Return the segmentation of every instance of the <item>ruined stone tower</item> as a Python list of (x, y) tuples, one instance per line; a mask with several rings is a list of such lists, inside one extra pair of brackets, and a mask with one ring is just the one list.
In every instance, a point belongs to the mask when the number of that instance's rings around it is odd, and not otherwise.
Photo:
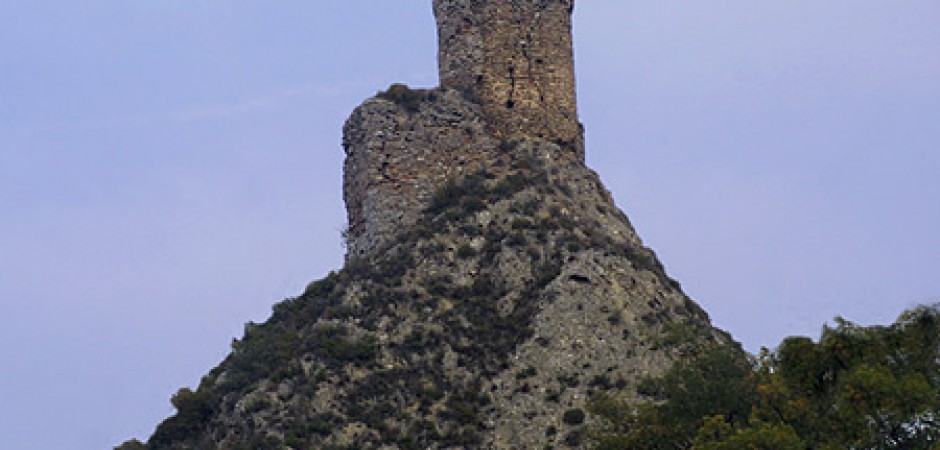
[(415, 223), (435, 191), (448, 180), (482, 170), (498, 173), (507, 161), (506, 149), (523, 141), (551, 143), (554, 157), (584, 164), (582, 129), (577, 117), (571, 26), (573, 0), (432, 0), (438, 27), (440, 88), (429, 90), (412, 90), (400, 85), (367, 101), (354, 112), (344, 127), (344, 145), (347, 155), (344, 174), (344, 195), (348, 210), (347, 257), (367, 256), (393, 240), (396, 231)]
[[(342, 270), (308, 286), (303, 294), (275, 305), (267, 323), (247, 326), (244, 338), (232, 342), (233, 353), (201, 380), (198, 391), (182, 390), (172, 400), (179, 412), (162, 423), (143, 448), (150, 450), (360, 448), (402, 450), (591, 448), (592, 398), (644, 401), (643, 380), (659, 376), (676, 362), (712, 344), (732, 344), (729, 336), (711, 326), (707, 314), (686, 296), (634, 230), (596, 174), (586, 166), (576, 108), (571, 39), (572, 0), (432, 0), (439, 28), (441, 85), (428, 90), (394, 85), (359, 105), (343, 126), (344, 196), (348, 214), (347, 263)], [(121, 450), (141, 449), (140, 442), (128, 442)]]
[(441, 86), (462, 91), (481, 102), (492, 129), (498, 138), (530, 137), (551, 140), (570, 147), (576, 157), (583, 158), (580, 127), (577, 116), (571, 28), (571, 17), (574, 6), (574, 0), (433, 0), (439, 35), (439, 69)]

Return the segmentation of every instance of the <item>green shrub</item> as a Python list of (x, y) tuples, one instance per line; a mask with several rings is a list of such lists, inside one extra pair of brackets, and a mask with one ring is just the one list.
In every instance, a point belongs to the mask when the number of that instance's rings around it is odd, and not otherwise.
[(167, 419), (158, 426), (147, 444), (158, 447), (176, 442), (183, 442), (196, 436), (203, 428), (214, 412), (213, 399), (205, 390), (193, 391), (187, 388), (182, 388), (172, 397), (171, 402), (178, 411), (175, 415)]
[(484, 202), (479, 196), (475, 195), (468, 195), (460, 200), (460, 204), (463, 210), (464, 214), (468, 215), (482, 210), (486, 208), (486, 204)]
[(546, 263), (539, 266), (535, 267), (535, 273), (533, 274), (535, 278), (534, 282), (535, 286), (544, 287), (557, 277), (561, 272), (561, 267), (557, 265), (549, 263)]
[(537, 369), (533, 366), (528, 366), (527, 368), (522, 370), (516, 374), (515, 379), (520, 380), (530, 378), (537, 375)]
[(513, 141), (505, 139), (501, 139), (500, 143), (498, 148), (501, 153), (508, 154), (512, 152), (517, 147), (519, 143), (517, 141)]
[(456, 256), (462, 259), (466, 259), (471, 257), (476, 254), (476, 250), (469, 244), (464, 243), (459, 246), (456, 251)]
[(131, 440), (127, 441), (122, 444), (113, 450), (147, 450), (147, 446), (143, 444), (143, 443), (136, 439)]
[(565, 248), (570, 252), (575, 253), (581, 250), (581, 244), (576, 240), (570, 240), (565, 244)]
[(350, 363), (359, 363), (371, 361), (378, 354), (378, 345), (376, 339), (371, 337), (357, 338), (350, 335), (350, 331), (345, 326), (325, 326), (315, 330), (312, 337), (307, 344), (307, 348), (315, 354), (334, 366)]
[(515, 217), (511, 223), (512, 230), (519, 230), (528, 229), (533, 227), (533, 223), (531, 219), (524, 217)]
[(397, 83), (391, 85), (386, 91), (377, 93), (377, 97), (383, 99), (391, 101), (401, 106), (411, 113), (418, 112), (420, 108), (421, 103), (428, 100), (432, 100), (432, 95), (426, 90), (415, 90), (403, 84)]
[(271, 406), (269, 400), (263, 397), (259, 397), (253, 399), (247, 403), (245, 407), (245, 411), (250, 414), (256, 413), (265, 409)]
[(426, 211), (433, 214), (440, 213), (459, 203), (460, 199), (465, 192), (462, 186), (458, 184), (455, 180), (449, 180), (435, 192), (429, 205)]
[(570, 447), (577, 447), (581, 445), (584, 439), (584, 435), (582, 430), (574, 430), (570, 432), (565, 436), (565, 444)]
[(572, 388), (576, 387), (581, 383), (577, 375), (577, 374), (562, 374), (556, 377), (557, 381), (563, 386)]
[(551, 390), (546, 393), (545, 399), (550, 402), (557, 403), (561, 402), (560, 401), (560, 393), (557, 391)]
[(521, 174), (511, 174), (499, 180), (493, 190), (493, 192), (497, 195), (504, 198), (512, 195), (524, 189), (531, 181), (525, 176)]
[(583, 410), (579, 409), (570, 409), (565, 411), (563, 415), (563, 422), (571, 426), (583, 424), (585, 420), (585, 414)]

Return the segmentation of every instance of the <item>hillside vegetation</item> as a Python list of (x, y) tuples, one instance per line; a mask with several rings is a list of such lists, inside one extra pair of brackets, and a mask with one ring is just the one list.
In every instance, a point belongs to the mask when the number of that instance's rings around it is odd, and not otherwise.
[(935, 306), (908, 310), (891, 326), (862, 327), (837, 317), (834, 327), (826, 326), (817, 342), (805, 337), (790, 337), (773, 351), (765, 350), (748, 362), (726, 347), (714, 346), (695, 359), (675, 366), (661, 378), (647, 380), (641, 389), (655, 401), (637, 406), (608, 397), (595, 400), (592, 410), (605, 419), (594, 431), (598, 449), (787, 450), (820, 449), (877, 449), (940, 450), (940, 310)]

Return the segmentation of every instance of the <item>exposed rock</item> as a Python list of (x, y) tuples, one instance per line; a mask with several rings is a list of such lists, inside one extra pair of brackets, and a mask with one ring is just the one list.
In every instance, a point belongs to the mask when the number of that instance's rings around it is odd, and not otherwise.
[(628, 394), (641, 378), (662, 373), (674, 360), (705, 341), (729, 341), (663, 271), (652, 252), (642, 245), (627, 220), (615, 207), (594, 173), (576, 161), (555, 158), (561, 147), (540, 141), (521, 141), (507, 155), (502, 174), (473, 173), (437, 192), (412, 222), (366, 258), (351, 258), (344, 270), (312, 285), (304, 295), (277, 305), (269, 322), (250, 327), (227, 360), (204, 379), (198, 395), (206, 399), (207, 414), (198, 418), (198, 427), (175, 427), (171, 417), (151, 439), (151, 448), (325, 448), (329, 445), (353, 448), (541, 448), (547, 445), (580, 446), (579, 434), (585, 425), (565, 423), (566, 411), (585, 411), (591, 397), (600, 393)]
[(499, 142), (487, 133), (480, 105), (467, 101), (461, 93), (451, 89), (415, 91), (397, 84), (383, 94), (365, 102), (355, 110), (344, 126), (343, 144), (347, 154), (344, 172), (344, 193), (348, 214), (348, 257), (361, 257), (380, 247), (400, 229), (413, 225), (435, 190), (454, 177), (497, 165)]
[[(636, 385), (645, 377), (659, 374), (706, 343), (731, 343), (730, 337), (710, 325), (707, 315), (669, 278), (652, 251), (644, 246), (595, 173), (585, 166), (575, 111), (570, 39), (570, 1), (496, 1), (434, 0), (441, 35), (442, 88), (414, 91), (398, 84), (358, 107), (344, 126), (345, 169), (344, 191), (349, 217), (347, 262), (343, 270), (309, 286), (304, 294), (276, 305), (267, 323), (249, 326), (224, 362), (204, 378), (197, 392), (183, 391), (173, 398), (179, 412), (161, 424), (146, 446), (151, 449), (456, 449), (460, 448), (525, 449), (586, 446), (585, 429), (594, 419), (587, 411), (592, 398), (603, 393), (636, 399)], [(500, 66), (521, 64), (520, 58), (536, 58), (528, 78), (516, 80), (515, 105), (506, 105)]]

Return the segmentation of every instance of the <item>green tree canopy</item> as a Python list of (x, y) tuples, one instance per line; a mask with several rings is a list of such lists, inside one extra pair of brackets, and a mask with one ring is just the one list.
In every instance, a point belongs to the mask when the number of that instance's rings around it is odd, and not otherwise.
[(836, 317), (834, 326), (825, 326), (818, 342), (806, 337), (787, 338), (773, 351), (765, 350), (746, 366), (731, 347), (714, 346), (690, 361), (678, 364), (664, 376), (647, 384), (653, 402), (635, 407), (627, 404), (614, 405), (611, 400), (598, 401), (595, 411), (603, 424), (596, 433), (599, 449), (674, 449), (719, 450), (756, 449), (776, 450), (801, 449), (940, 450), (940, 308), (923, 306), (903, 313), (893, 325), (864, 327)]

